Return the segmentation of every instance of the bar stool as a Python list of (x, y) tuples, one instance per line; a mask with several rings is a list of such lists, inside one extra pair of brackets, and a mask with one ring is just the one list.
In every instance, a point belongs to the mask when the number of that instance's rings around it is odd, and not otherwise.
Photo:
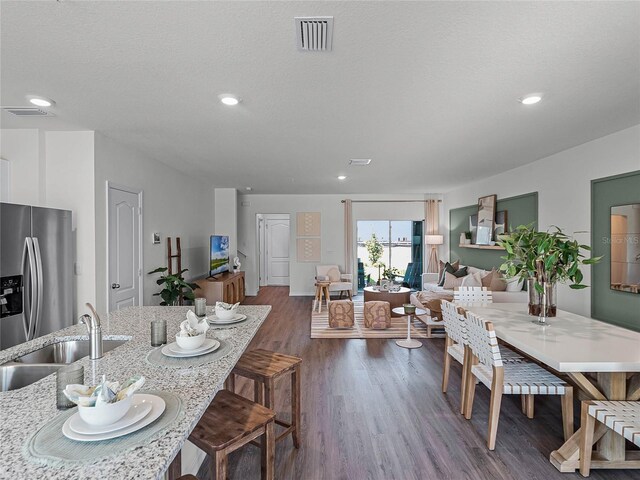
[(261, 443), (261, 480), (274, 480), (275, 454), (274, 427), (275, 412), (265, 407), (226, 390), (220, 390), (190, 435), (189, 440), (199, 448), (211, 456), (215, 464), (215, 479), (220, 480), (227, 480), (227, 455), (263, 435), (265, 440)]
[(295, 449), (299, 448), (300, 409), (300, 367), (302, 359), (298, 357), (265, 350), (259, 349), (244, 353), (227, 379), (227, 388), (231, 391), (235, 391), (235, 375), (239, 375), (254, 381), (254, 401), (261, 404), (275, 411), (275, 380), (286, 374), (291, 374), (291, 424), (275, 418), (275, 423), (286, 429), (276, 438), (276, 442), (281, 440), (291, 433)]

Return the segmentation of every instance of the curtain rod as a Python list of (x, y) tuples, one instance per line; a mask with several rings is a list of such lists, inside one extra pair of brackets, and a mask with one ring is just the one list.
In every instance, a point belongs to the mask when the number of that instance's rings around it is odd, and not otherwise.
[[(423, 199), (421, 200), (352, 200), (352, 203), (423, 203), (430, 200), (436, 200), (439, 204), (443, 201), (439, 199)], [(345, 203), (347, 200), (341, 200), (341, 203)]]

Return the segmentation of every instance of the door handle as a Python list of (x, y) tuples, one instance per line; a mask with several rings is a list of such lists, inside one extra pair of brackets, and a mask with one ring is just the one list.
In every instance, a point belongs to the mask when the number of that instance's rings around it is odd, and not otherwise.
[(120, 288), (120, 284), (114, 283), (112, 283), (111, 286), (112, 289), (118, 289)]

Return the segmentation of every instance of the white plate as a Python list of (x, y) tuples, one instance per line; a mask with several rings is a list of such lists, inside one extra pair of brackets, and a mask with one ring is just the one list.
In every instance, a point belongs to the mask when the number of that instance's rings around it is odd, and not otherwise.
[(69, 426), (72, 416), (65, 422), (62, 428), (63, 435), (69, 439), (84, 442), (89, 442), (106, 440), (120, 437), (139, 430), (150, 424), (162, 415), (166, 407), (165, 401), (160, 397), (148, 394), (135, 394), (139, 397), (143, 397), (145, 401), (150, 402), (152, 406), (151, 412), (141, 420), (127, 427), (111, 432), (100, 434), (87, 435), (74, 432)]
[(198, 356), (210, 353), (216, 350), (220, 347), (220, 343), (214, 339), (210, 339), (215, 343), (205, 350), (196, 352), (190, 351), (187, 353), (182, 354), (180, 353), (175, 353), (171, 348), (170, 350), (169, 345), (162, 348), (161, 352), (166, 356), (177, 358), (187, 358), (191, 357)]
[(128, 427), (141, 420), (152, 410), (152, 403), (139, 394), (134, 394), (131, 407), (127, 413), (118, 421), (109, 425), (97, 426), (93, 426), (85, 422), (77, 413), (71, 416), (69, 423), (69, 427), (73, 432), (85, 435), (93, 435), (107, 433)]
[(182, 348), (175, 342), (167, 345), (167, 348), (174, 353), (182, 355), (197, 354), (210, 349), (215, 346), (218, 342), (214, 339), (210, 339), (206, 338), (200, 347), (190, 350), (186, 350)]
[(214, 325), (222, 325), (235, 323), (246, 320), (248, 316), (238, 313), (229, 319), (220, 319), (214, 314), (208, 316), (208, 320), (209, 324)]

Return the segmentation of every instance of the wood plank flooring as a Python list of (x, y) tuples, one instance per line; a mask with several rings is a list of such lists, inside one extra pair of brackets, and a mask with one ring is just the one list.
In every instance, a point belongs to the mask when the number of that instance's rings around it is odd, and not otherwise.
[[(302, 357), (302, 447), (298, 450), (294, 449), (290, 438), (278, 443), (276, 449), (276, 478), (283, 480), (377, 480), (450, 479), (454, 480), (515, 479), (581, 479), (580, 474), (561, 474), (548, 462), (549, 453), (563, 444), (560, 402), (556, 397), (536, 397), (535, 418), (530, 420), (520, 412), (520, 397), (506, 396), (503, 401), (495, 452), (486, 449), (489, 391), (478, 385), (472, 421), (466, 421), (459, 412), (461, 370), (457, 362), (453, 362), (448, 393), (444, 396), (440, 391), (443, 355), (443, 339), (422, 339), (423, 347), (415, 350), (400, 349), (390, 339), (310, 339), (310, 316), (312, 297), (289, 297), (287, 287), (262, 287), (258, 297), (247, 297), (245, 304), (271, 304), (273, 310), (249, 347), (269, 349)], [(260, 479), (260, 451), (257, 447), (247, 446), (229, 456), (229, 478), (233, 480)], [(288, 379), (282, 379), (276, 388), (276, 403), (281, 416), (288, 418), (290, 396)], [(592, 471), (591, 479), (638, 479), (638, 471)], [(201, 480), (213, 479), (212, 463), (206, 459), (198, 475)], [(250, 398), (253, 390), (247, 381), (238, 378), (237, 391)]]

